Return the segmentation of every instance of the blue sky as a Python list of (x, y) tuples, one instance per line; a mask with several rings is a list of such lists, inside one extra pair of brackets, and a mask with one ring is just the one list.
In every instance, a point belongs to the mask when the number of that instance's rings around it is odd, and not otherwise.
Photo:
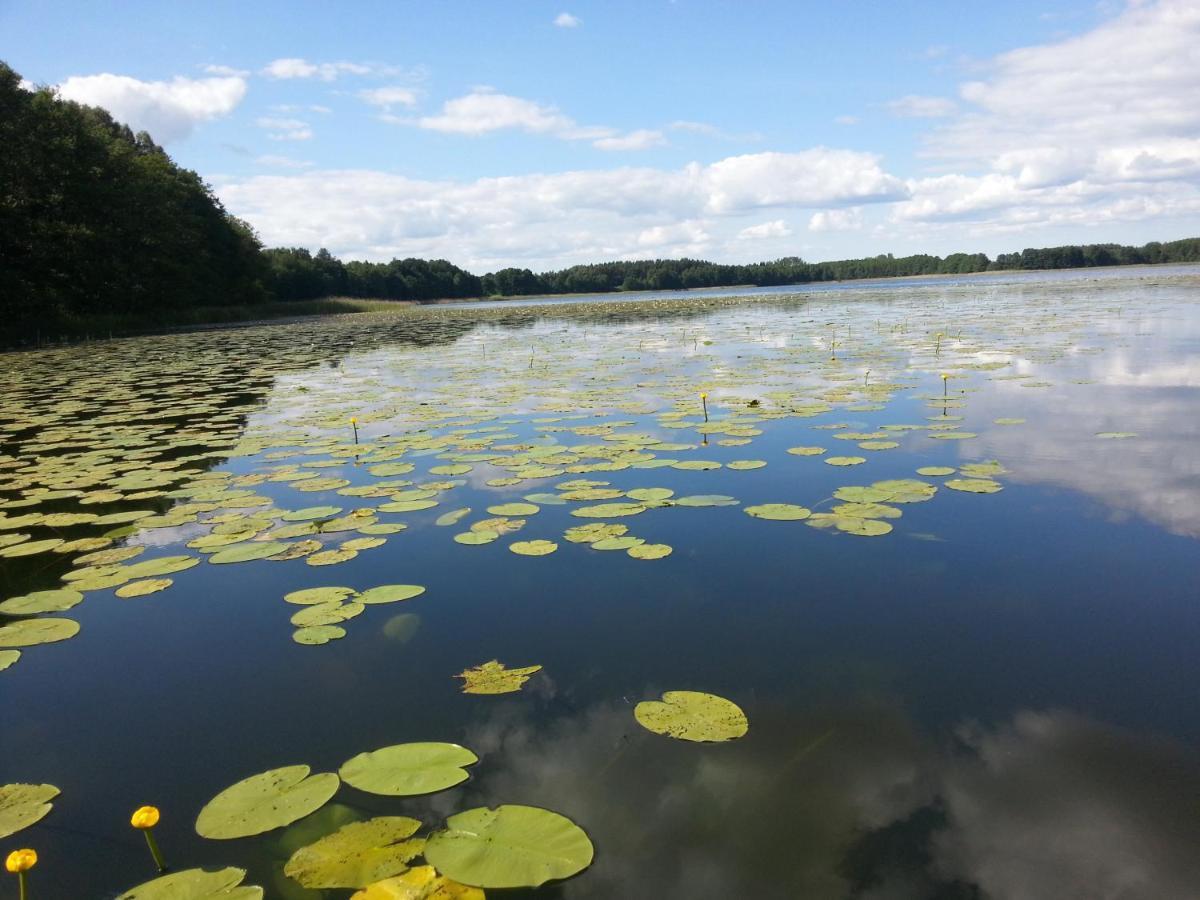
[(0, 0), (1, 57), (33, 83), (57, 85), (65, 97), (107, 107), (117, 118), (150, 131), (177, 160), (203, 174), (231, 211), (251, 221), (268, 244), (326, 246), (343, 257), (439, 256), (480, 271), (511, 264), (541, 269), (603, 259), (690, 255), (735, 262), (794, 255), (822, 259), (890, 252), (1003, 251), (1065, 242), (1163, 240), (1200, 234), (1200, 8), (1196, 0), (982, 4), (924, 3), (664, 2), (184, 3), (77, 4)]

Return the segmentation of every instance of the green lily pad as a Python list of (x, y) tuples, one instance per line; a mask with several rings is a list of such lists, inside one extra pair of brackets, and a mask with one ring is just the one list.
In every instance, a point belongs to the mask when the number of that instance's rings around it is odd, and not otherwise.
[(759, 505), (744, 507), (742, 512), (757, 518), (779, 521), (796, 521), (808, 518), (811, 514), (811, 510), (797, 505), (777, 503)]
[(419, 511), (432, 508), (438, 505), (438, 501), (426, 499), (427, 500), (409, 500), (395, 501), (382, 504), (378, 507), (380, 511), (398, 513)]
[(280, 517), (283, 521), (292, 522), (300, 522), (319, 519), (331, 518), (342, 512), (342, 508), (334, 506), (316, 506), (285, 512)]
[(128, 583), (116, 589), (115, 595), (122, 598), (130, 598), (148, 595), (164, 590), (174, 584), (173, 580), (168, 578), (160, 578), (137, 581)]
[(320, 808), (335, 794), (341, 781), (335, 773), (310, 774), (312, 769), (306, 765), (294, 765), (271, 770), (243, 779), (221, 792), (202, 809), (196, 822), (196, 832), (203, 837), (222, 840), (255, 835), (288, 825)]
[(530, 540), (528, 541), (520, 541), (510, 544), (508, 549), (515, 554), (529, 556), (544, 556), (556, 551), (558, 547), (556, 542), (545, 540)]
[(336, 586), (334, 587), (318, 587), (299, 590), (286, 594), (283, 599), (289, 603), (300, 605), (308, 605), (332, 602), (339, 602), (349, 597), (355, 593), (353, 588)]
[(423, 851), (425, 840), (409, 840), (421, 825), (418, 820), (399, 816), (386, 816), (348, 824), (293, 853), (285, 865), (283, 874), (310, 889), (356, 888), (406, 872), (409, 862)]
[(1098, 432), (1094, 436), (1101, 439), (1125, 439), (1137, 437), (1137, 433), (1131, 432)]
[(541, 508), (531, 503), (513, 502), (511, 503), (501, 504), (487, 507), (488, 513), (495, 516), (526, 516), (536, 514)]
[(626, 535), (602, 538), (590, 544), (591, 549), (602, 551), (623, 551), (639, 545), (645, 543), (644, 539)]
[(834, 456), (822, 460), (827, 464), (835, 466), (849, 466), (858, 465), (866, 462), (866, 458), (855, 456)]
[(738, 505), (739, 501), (733, 497), (725, 495), (689, 495), (672, 500), (675, 506), (692, 507), (717, 507)]
[(447, 526), (455, 524), (471, 512), (471, 507), (464, 507), (443, 514), (436, 519), (434, 524), (438, 526)]
[(417, 585), (399, 584), (378, 586), (362, 592), (355, 598), (358, 602), (370, 605), (405, 601), (421, 595), (427, 591), (425, 587)]
[(22, 654), (19, 650), (8, 649), (4, 650), (0, 650), (0, 672), (9, 668), (19, 660)]
[(917, 474), (925, 476), (940, 477), (954, 474), (957, 470), (953, 467), (939, 466), (928, 466), (916, 469)]
[(338, 548), (315, 553), (307, 557), (305, 561), (307, 565), (314, 566), (322, 566), (338, 564), (357, 557), (357, 551), (349, 548)]
[(352, 895), (351, 900), (485, 900), (485, 893), (477, 888), (459, 883), (439, 874), (433, 866), (425, 865), (413, 867), (401, 875), (378, 882)]
[(463, 693), (478, 694), (499, 694), (519, 691), (531, 675), (541, 670), (542, 665), (536, 665), (513, 669), (508, 669), (497, 660), (492, 660), (474, 668), (468, 669), (455, 676), (464, 680)]
[(323, 645), (342, 638), (346, 635), (346, 630), (337, 625), (328, 624), (324, 625), (315, 625), (298, 628), (292, 635), (293, 642), (303, 645), (316, 646)]
[(645, 511), (648, 507), (637, 503), (626, 503), (616, 502), (580, 507), (571, 511), (571, 516), (587, 518), (617, 518), (635, 515)]
[(760, 460), (735, 460), (725, 464), (725, 468), (737, 471), (758, 469), (767, 466), (766, 461)]
[(338, 772), (346, 783), (366, 792), (389, 796), (415, 796), (441, 791), (465, 781), (469, 776), (465, 768), (478, 762), (478, 757), (468, 749), (456, 744), (433, 742), (419, 742), (395, 745), (357, 755), (345, 763)]
[(333, 602), (310, 605), (304, 607), (290, 617), (290, 623), (302, 629), (323, 626), (333, 626), (362, 614), (365, 610), (365, 606), (361, 603), (354, 601), (347, 602)]
[(990, 479), (967, 479), (950, 479), (943, 483), (946, 487), (953, 490), (963, 492), (986, 494), (996, 493), (1004, 489), (1000, 483)]
[(499, 532), (492, 530), (482, 530), (478, 531), (470, 531), (454, 535), (454, 542), (465, 545), (480, 545), (490, 543), (498, 539), (500, 536)]
[(19, 648), (63, 641), (75, 636), (80, 630), (79, 623), (72, 619), (50, 617), (15, 621), (0, 627), (0, 648)]
[(814, 446), (799, 446), (788, 448), (786, 452), (793, 455), (804, 456), (813, 456), (820, 455), (826, 452), (826, 448)]
[(60, 791), (57, 787), (47, 784), (35, 784), (15, 783), (0, 786), (0, 838), (5, 838), (34, 824), (46, 816), (52, 810), (52, 805), (49, 801), (59, 795)]
[(748, 732), (748, 721), (743, 711), (731, 701), (716, 695), (691, 691), (669, 691), (662, 694), (662, 701), (642, 701), (635, 706), (634, 715), (640, 725), (653, 732), (682, 740), (698, 742), (719, 742), (737, 739)]
[(11, 598), (0, 603), (0, 614), (15, 616), (31, 615), (52, 612), (59, 612), (71, 609), (83, 600), (83, 594), (77, 591), (68, 589), (60, 589), (34, 592), (26, 595)]
[(1027, 420), (1023, 418), (1006, 417), (1002, 418), (993, 419), (994, 424), (1007, 426), (1024, 424)]
[(636, 559), (647, 560), (652, 560), (664, 558), (672, 553), (673, 549), (670, 545), (658, 543), (645, 543), (630, 548), (626, 551), (629, 556)]
[(197, 868), (171, 873), (142, 884), (120, 895), (116, 900), (262, 900), (264, 893), (261, 887), (240, 885), (246, 875), (245, 869), (229, 867), (220, 870), (208, 871)]
[(892, 531), (893, 527), (890, 523), (873, 518), (866, 518), (855, 516), (845, 516), (834, 513), (821, 513), (812, 515), (805, 523), (812, 527), (822, 529), (832, 529), (859, 536), (881, 536)]
[(264, 559), (282, 553), (288, 549), (288, 545), (281, 542), (263, 542), (259, 543), (249, 542), (235, 545), (224, 550), (218, 551), (209, 557), (209, 562), (215, 564), (225, 564), (238, 563)]
[(594, 858), (594, 848), (586, 833), (567, 817), (544, 809), (515, 805), (503, 805), (493, 809), (477, 808), (448, 817), (446, 829), (430, 835), (425, 848), (425, 858), (437, 871), (458, 882), (482, 888), (537, 887), (551, 880), (571, 877), (589, 866)]

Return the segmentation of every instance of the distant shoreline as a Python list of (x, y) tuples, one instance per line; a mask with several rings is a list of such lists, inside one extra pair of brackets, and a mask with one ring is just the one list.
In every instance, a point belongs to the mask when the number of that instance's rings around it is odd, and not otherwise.
[(768, 294), (775, 287), (786, 293), (804, 294), (806, 288), (836, 284), (867, 288), (874, 286), (916, 281), (959, 282), (1009, 275), (1031, 275), (1071, 272), (1114, 272), (1149, 271), (1182, 266), (1200, 267), (1200, 263), (1170, 262), (1113, 266), (1040, 269), (1011, 269), (964, 273), (944, 273), (806, 282), (782, 285), (760, 285), (746, 284), (670, 290), (650, 290), (496, 296), (471, 298), (448, 298), (424, 301), (334, 297), (311, 300), (277, 301), (254, 305), (198, 308), (189, 310), (163, 310), (159, 316), (145, 319), (117, 316), (99, 316), (69, 320), (54, 332), (38, 333), (30, 344), (3, 348), (0, 352), (41, 349), (90, 341), (297, 322), (328, 316), (384, 313), (396, 310), (429, 307), (457, 307), (474, 304), (519, 305), (526, 302), (547, 300), (593, 302), (600, 298), (630, 298), (661, 296), (665, 299), (713, 296), (738, 296), (727, 292), (742, 290)]

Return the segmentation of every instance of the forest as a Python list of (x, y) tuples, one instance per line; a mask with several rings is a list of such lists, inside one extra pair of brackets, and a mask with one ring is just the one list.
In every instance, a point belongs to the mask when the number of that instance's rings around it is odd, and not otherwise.
[(0, 329), (6, 342), (28, 343), (34, 334), (72, 331), (96, 320), (167, 323), (176, 311), (212, 310), (212, 321), (223, 320), (222, 310), (334, 297), (408, 301), (740, 286), (778, 286), (827, 281), (936, 274), (959, 274), (1005, 269), (1046, 269), (1200, 261), (1200, 237), (1134, 247), (1104, 244), (1028, 249), (991, 258), (982, 253), (926, 254), (812, 262), (794, 256), (739, 266), (687, 258), (603, 262), (538, 273), (524, 268), (508, 268), (478, 276), (445, 260), (395, 259), (388, 262), (341, 261), (325, 249), (264, 248), (250, 225), (230, 214), (198, 174), (175, 164), (147, 132), (135, 133), (101, 109), (61, 100), (50, 87), (28, 89), (14, 70), (0, 62)]

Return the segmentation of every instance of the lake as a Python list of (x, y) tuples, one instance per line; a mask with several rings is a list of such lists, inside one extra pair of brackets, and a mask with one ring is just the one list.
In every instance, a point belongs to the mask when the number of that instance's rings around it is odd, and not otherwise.
[[(172, 868), (239, 866), (269, 897), (343, 900), (352, 889), (306, 889), (282, 872), (293, 851), (352, 821), (408, 815), (429, 835), (462, 810), (511, 804), (548, 809), (577, 823), (595, 848), (592, 863), (569, 879), (487, 895), (538, 898), (1182, 898), (1196, 895), (1200, 870), (1200, 266), (790, 291), (429, 307), (243, 329), (129, 339), (0, 356), (0, 599), (0, 646), (20, 650), (1, 673), (0, 783), (51, 784), (60, 790), (47, 816), (0, 842), (0, 851), (35, 847), (31, 898), (114, 898), (155, 874), (129, 813), (146, 803), (162, 810), (157, 840)], [(329, 774), (362, 752), (416, 741), (460, 744), (478, 757), (457, 786), (415, 796), (385, 796), (342, 783), (329, 801), (298, 823), (229, 841), (196, 833), (200, 810), (235, 781), (286, 765)], [(731, 740), (699, 743), (650, 731), (634, 709), (671, 691), (704, 692), (737, 704), (749, 727)], [(465, 694), (460, 674), (491, 661), (535, 670), (515, 693)], [(385, 584), (421, 586), (410, 591), (355, 598)]]

